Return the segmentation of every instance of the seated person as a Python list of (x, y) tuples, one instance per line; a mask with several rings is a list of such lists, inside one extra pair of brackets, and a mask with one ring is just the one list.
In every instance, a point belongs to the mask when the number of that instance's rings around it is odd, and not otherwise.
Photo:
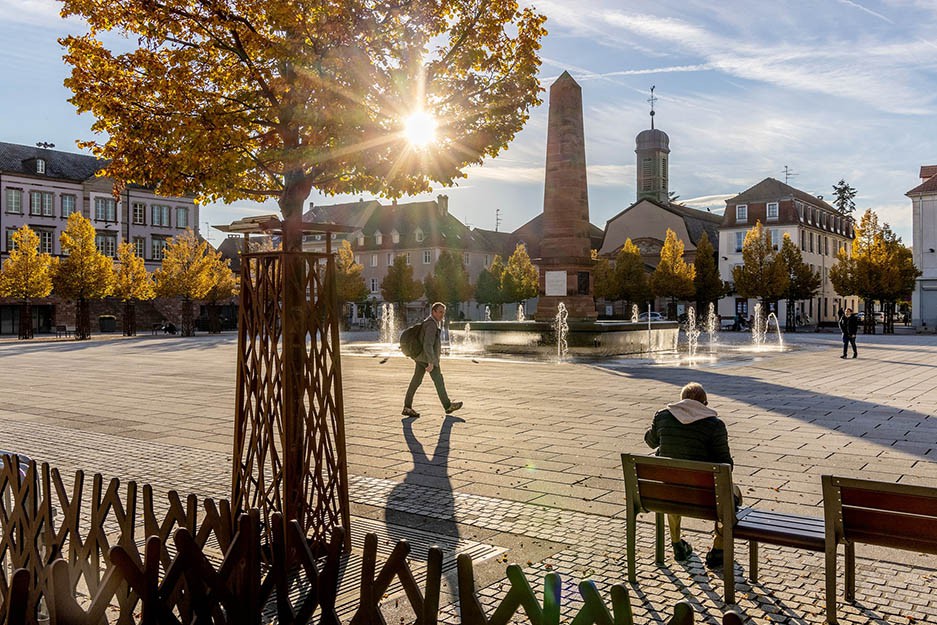
[[(669, 405), (655, 414), (651, 428), (645, 434), (645, 441), (652, 448), (657, 448), (656, 455), (678, 459), (730, 464), (734, 466), (728, 443), (726, 426), (714, 410), (708, 407), (706, 392), (699, 383), (692, 382), (683, 387), (680, 401)], [(681, 517), (677, 515), (667, 515), (674, 557), (676, 561), (685, 561), (693, 551), (691, 545), (681, 537)], [(717, 569), (723, 566), (723, 547), (721, 531), (717, 525), (712, 548), (706, 556), (707, 568)], [(735, 487), (736, 508), (741, 502), (741, 492)]]

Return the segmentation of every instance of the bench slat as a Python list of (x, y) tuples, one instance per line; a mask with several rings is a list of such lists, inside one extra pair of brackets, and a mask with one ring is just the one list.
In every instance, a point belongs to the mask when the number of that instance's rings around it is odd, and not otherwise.
[(888, 510), (905, 513), (937, 517), (937, 496), (929, 497), (895, 492), (891, 492), (844, 486), (840, 488), (842, 505), (877, 510)]
[(825, 528), (823, 519), (766, 511), (761, 511), (750, 508), (740, 512), (738, 521), (734, 530), (734, 536), (739, 539), (799, 548), (815, 551), (823, 551), (825, 547)]
[(677, 504), (672, 501), (664, 499), (655, 499), (651, 498), (647, 499), (642, 497), (642, 504), (647, 510), (667, 514), (673, 514), (711, 521), (717, 520), (714, 508), (710, 507), (703, 507), (684, 504)]
[(845, 539), (866, 543), (893, 546), (908, 550), (920, 550), (929, 553), (937, 553), (937, 519), (912, 515), (844, 506), (842, 510)]
[(715, 508), (716, 504), (715, 494), (712, 488), (703, 489), (685, 486), (638, 480), (638, 487), (642, 503), (647, 507), (647, 500), (666, 500), (676, 505), (687, 505), (699, 507), (708, 507)]
[(705, 487), (711, 489), (715, 486), (712, 470), (702, 471), (671, 467), (646, 464), (637, 464), (636, 469), (639, 480), (647, 480), (688, 486)]

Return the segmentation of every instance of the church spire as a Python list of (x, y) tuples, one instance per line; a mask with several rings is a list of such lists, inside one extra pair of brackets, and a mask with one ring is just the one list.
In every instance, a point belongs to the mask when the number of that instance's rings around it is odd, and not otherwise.
[(657, 99), (654, 95), (655, 85), (652, 85), (650, 92), (650, 97), (647, 101), (649, 102), (650, 106), (650, 111), (651, 129), (654, 130), (654, 117), (655, 115), (654, 106)]

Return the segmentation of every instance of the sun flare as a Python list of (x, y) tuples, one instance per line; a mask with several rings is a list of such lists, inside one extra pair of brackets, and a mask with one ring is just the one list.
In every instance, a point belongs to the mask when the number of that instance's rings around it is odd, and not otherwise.
[(420, 110), (407, 117), (404, 124), (404, 134), (408, 142), (413, 146), (419, 148), (424, 148), (434, 141), (436, 137), (437, 124), (436, 120), (430, 113)]

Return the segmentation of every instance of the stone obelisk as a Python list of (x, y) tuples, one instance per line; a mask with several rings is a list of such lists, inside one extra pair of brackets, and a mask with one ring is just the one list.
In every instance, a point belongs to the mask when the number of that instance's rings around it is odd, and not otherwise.
[(540, 271), (540, 295), (534, 319), (542, 321), (554, 319), (560, 302), (566, 305), (570, 320), (593, 320), (597, 318), (593, 295), (589, 211), (588, 203), (581, 86), (565, 71), (550, 87), (543, 221), (543, 236), (540, 247), (541, 257), (537, 261)]

